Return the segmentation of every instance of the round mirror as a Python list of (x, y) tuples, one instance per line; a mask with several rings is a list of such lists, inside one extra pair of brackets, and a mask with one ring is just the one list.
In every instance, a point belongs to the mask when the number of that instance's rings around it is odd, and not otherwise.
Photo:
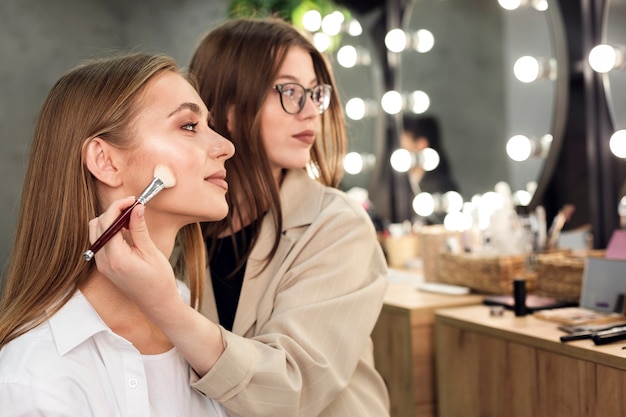
[[(565, 58), (556, 54), (565, 53), (563, 27), (556, 1), (530, 2), (527, 7), (507, 11), (495, 0), (455, 0), (441, 1), (415, 0), (407, 6), (402, 25), (407, 35), (419, 38), (420, 30), (432, 33), (432, 48), (426, 51), (419, 51), (419, 40), (401, 52), (400, 83), (403, 93), (418, 91), (427, 93), (431, 105), (422, 113), (439, 119), (442, 151), (447, 155), (452, 174), (464, 199), (469, 200), (473, 195), (488, 192), (499, 181), (507, 181), (513, 191), (535, 186), (541, 177), (549, 176), (549, 160), (554, 159), (560, 145), (566, 111), (567, 71)], [(522, 161), (516, 161), (507, 156), (507, 141), (517, 135), (524, 135), (535, 145), (534, 156)], [(534, 58), (536, 68), (532, 82), (519, 73), (518, 62), (522, 57)]]

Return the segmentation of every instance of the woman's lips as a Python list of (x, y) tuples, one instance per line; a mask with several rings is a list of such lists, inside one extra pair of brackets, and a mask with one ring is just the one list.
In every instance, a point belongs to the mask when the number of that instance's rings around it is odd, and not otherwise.
[(226, 180), (225, 181), (226, 176), (226, 172), (225, 171), (221, 171), (216, 173), (215, 173), (205, 178), (205, 182), (206, 181), (219, 187), (225, 190), (226, 192), (228, 189), (228, 184)]
[(308, 145), (312, 145), (315, 139), (315, 132), (311, 130), (306, 130), (293, 135), (294, 138)]

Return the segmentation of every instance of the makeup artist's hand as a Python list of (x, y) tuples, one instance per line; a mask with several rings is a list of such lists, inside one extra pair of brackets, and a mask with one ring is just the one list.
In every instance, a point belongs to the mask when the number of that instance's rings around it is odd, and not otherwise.
[[(118, 233), (94, 256), (99, 271), (109, 279), (135, 303), (168, 337), (200, 376), (205, 375), (225, 350), (220, 327), (184, 302), (176, 286), (174, 273), (168, 259), (155, 245), (151, 239), (143, 216), (144, 206), (139, 203), (132, 211), (128, 228), (124, 233)], [(129, 197), (113, 203), (106, 212), (89, 223), (90, 241), (95, 241), (120, 214), (123, 210), (133, 204), (134, 198)]]
[[(156, 246), (150, 237), (144, 217), (144, 205), (138, 204), (133, 210), (129, 220), (128, 230), (124, 229), (111, 238), (101, 250), (96, 253), (95, 259), (98, 270), (110, 280), (131, 299), (143, 309), (151, 310), (180, 299), (175, 281), (174, 273), (168, 259)], [(123, 210), (132, 205), (135, 200), (133, 196), (113, 202), (103, 215), (89, 221), (89, 235), (92, 242), (105, 231), (108, 226), (113, 223)]]

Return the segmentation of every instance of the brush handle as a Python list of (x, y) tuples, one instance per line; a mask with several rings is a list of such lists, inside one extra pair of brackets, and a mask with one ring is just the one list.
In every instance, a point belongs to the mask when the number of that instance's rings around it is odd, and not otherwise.
[(141, 202), (137, 199), (132, 205), (125, 209), (115, 221), (93, 244), (88, 250), (83, 253), (83, 256), (86, 261), (90, 261), (97, 252), (117, 233), (124, 227), (128, 225), (132, 210)]

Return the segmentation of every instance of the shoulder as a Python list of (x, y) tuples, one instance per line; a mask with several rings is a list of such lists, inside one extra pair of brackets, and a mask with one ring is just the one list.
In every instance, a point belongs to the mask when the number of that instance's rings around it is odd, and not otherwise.
[(303, 171), (289, 171), (281, 191), (281, 197), (284, 218), (288, 222), (293, 219), (297, 219), (303, 223), (313, 223), (321, 218), (331, 217), (338, 217), (338, 220), (350, 220), (372, 224), (369, 216), (363, 207), (346, 193), (338, 189), (324, 185), (312, 179)]
[(48, 320), (37, 327), (31, 330), (8, 343), (0, 351), (0, 382), (23, 373), (38, 372), (39, 366), (43, 364), (47, 367), (50, 363), (54, 363), (54, 359), (59, 356), (55, 347), (54, 340)]

